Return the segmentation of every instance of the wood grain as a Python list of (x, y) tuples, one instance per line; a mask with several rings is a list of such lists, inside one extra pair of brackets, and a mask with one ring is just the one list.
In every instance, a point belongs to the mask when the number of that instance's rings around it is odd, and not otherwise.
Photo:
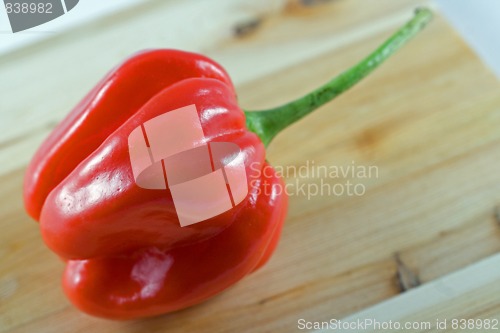
[[(191, 2), (153, 1), (32, 47), (0, 58), (1, 123), (0, 128), (0, 226), (0, 332), (289, 332), (297, 330), (297, 319), (320, 320), (344, 317), (402, 292), (398, 275), (403, 267), (424, 284), (500, 251), (500, 232), (494, 209), (500, 202), (500, 130), (500, 84), (439, 16), (426, 31), (379, 70), (348, 93), (287, 130), (272, 143), (267, 156), (273, 165), (301, 167), (308, 162), (329, 166), (376, 166), (379, 176), (361, 180), (349, 176), (323, 180), (331, 186), (351, 180), (366, 187), (365, 196), (329, 195), (308, 197), (299, 193), (292, 194), (289, 214), (278, 250), (267, 266), (219, 296), (199, 306), (161, 317), (133, 322), (111, 322), (86, 316), (73, 308), (64, 297), (58, 283), (64, 265), (42, 244), (37, 227), (22, 211), (21, 188), (24, 167), (43, 138), (94, 83), (125, 56), (141, 48), (166, 46), (201, 51), (218, 60), (229, 70), (237, 86), (242, 107), (255, 109), (272, 106), (300, 95), (361, 59), (404, 21), (421, 1), (380, 0), (376, 2), (340, 0), (305, 8), (296, 2), (201, 1), (201, 8)], [(185, 16), (193, 20), (213, 12), (214, 18), (206, 21), (206, 29), (192, 28), (179, 36), (169, 33)], [(260, 23), (243, 37), (233, 37), (234, 28), (258, 18)], [(300, 178), (300, 184), (318, 184), (319, 178)], [(489, 302), (500, 302), (499, 294), (489, 296)], [(487, 314), (498, 317), (500, 311), (497, 307)], [(459, 298), (465, 308), (468, 297)], [(297, 180), (289, 176), (286, 180), (292, 184)]]
[[(498, 282), (500, 278), (500, 253), (467, 267), (432, 281), (419, 288), (380, 303), (341, 320), (350, 323), (365, 323), (367, 319), (376, 319), (379, 325), (391, 321), (404, 327), (406, 325), (412, 325), (412, 332), (482, 332), (498, 330), (499, 311), (500, 307), (497, 296), (500, 290)], [(381, 332), (380, 328), (370, 324), (359, 330), (365, 332)], [(401, 329), (384, 329), (383, 332), (401, 332)], [(490, 324), (489, 329), (484, 325), (489, 318)], [(319, 330), (314, 333), (327, 332), (329, 330)], [(468, 323), (471, 319), (474, 323)]]

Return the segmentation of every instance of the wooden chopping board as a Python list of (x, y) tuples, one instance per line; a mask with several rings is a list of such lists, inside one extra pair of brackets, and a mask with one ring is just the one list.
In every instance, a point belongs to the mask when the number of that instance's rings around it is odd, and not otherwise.
[[(331, 185), (350, 181), (362, 184), (366, 191), (363, 196), (329, 195), (307, 197), (299, 193), (291, 197), (289, 213), (280, 245), (270, 263), (219, 296), (199, 306), (157, 318), (130, 322), (115, 322), (92, 318), (75, 310), (63, 296), (59, 280), (64, 265), (42, 244), (37, 225), (24, 214), (21, 196), (22, 179), (25, 166), (44, 137), (108, 69), (136, 50), (154, 47), (174, 47), (206, 53), (228, 69), (238, 88), (240, 104), (249, 110), (270, 107), (303, 94), (359, 60), (400, 26), (423, 1), (411, 0), (362, 1), (358, 0), (319, 1), (310, 7), (295, 1), (148, 1), (133, 8), (51, 38), (36, 45), (0, 57), (0, 127), (0, 227), (0, 332), (294, 332), (301, 317), (311, 321), (345, 317), (399, 294), (412, 287), (430, 282), (500, 251), (500, 232), (494, 209), (500, 204), (500, 84), (440, 16), (413, 42), (357, 87), (287, 130), (272, 143), (267, 158), (274, 166), (301, 166), (314, 161), (315, 165), (342, 166), (376, 166), (378, 176), (364, 179), (349, 176), (326, 180)], [(459, 298), (470, 317), (479, 309), (499, 318), (500, 293), (469, 305), (468, 298)], [(306, 184), (318, 184), (316, 177), (299, 180)], [(170, 33), (182, 24), (185, 29), (178, 33)]]

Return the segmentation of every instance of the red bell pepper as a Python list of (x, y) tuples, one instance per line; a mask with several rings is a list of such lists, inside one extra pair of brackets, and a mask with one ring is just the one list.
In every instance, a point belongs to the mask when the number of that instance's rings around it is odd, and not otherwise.
[[(24, 191), (26, 209), (33, 218), (40, 221), (40, 228), (45, 243), (66, 262), (63, 280), (64, 291), (72, 302), (83, 311), (98, 316), (117, 319), (127, 319), (157, 315), (197, 304), (222, 291), (261, 266), (268, 260), (277, 245), (287, 208), (287, 197), (282, 190), (283, 182), (275, 172), (256, 172), (269, 167), (265, 159), (265, 147), (279, 131), (337, 96), (367, 75), (420, 30), (429, 21), (431, 14), (426, 10), (419, 10), (413, 19), (365, 60), (313, 92), (297, 100), (277, 108), (260, 112), (244, 112), (238, 107), (234, 88), (224, 68), (204, 56), (175, 50), (156, 50), (139, 53), (118, 66), (97, 85), (55, 129), (38, 150), (26, 172)], [(243, 201), (230, 210), (200, 223), (180, 227), (170, 192), (143, 189), (135, 184), (126, 140), (133, 130), (149, 119), (187, 105), (195, 105), (207, 142), (232, 142), (240, 147), (247, 176), (249, 192)]]

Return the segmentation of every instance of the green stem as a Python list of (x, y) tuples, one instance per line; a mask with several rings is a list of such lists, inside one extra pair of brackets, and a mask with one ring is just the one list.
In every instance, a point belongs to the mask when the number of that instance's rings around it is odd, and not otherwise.
[(346, 71), (337, 76), (327, 83), (304, 96), (281, 106), (267, 110), (257, 111), (245, 111), (246, 117), (246, 122), (248, 129), (256, 133), (261, 139), (263, 143), (267, 146), (276, 135), (285, 128), (338, 96), (353, 86), (365, 77), (380, 65), (420, 31), (421, 31), (432, 18), (432, 12), (424, 8), (416, 9), (415, 16), (380, 46), (372, 53), (360, 62)]

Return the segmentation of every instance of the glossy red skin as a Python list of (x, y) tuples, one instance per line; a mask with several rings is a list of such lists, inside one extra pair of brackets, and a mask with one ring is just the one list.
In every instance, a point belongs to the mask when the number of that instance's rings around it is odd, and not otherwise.
[(213, 78), (225, 83), (234, 91), (230, 78), (220, 65), (201, 55), (175, 50), (154, 50), (137, 53), (106, 75), (53, 131), (38, 150), (28, 167), (24, 184), (24, 200), (27, 211), (35, 220), (39, 220), (40, 213), (45, 199), (52, 189), (58, 184), (84, 159), (99, 146), (110, 135), (154, 96), (167, 87), (187, 78)]
[(262, 186), (255, 186), (250, 196), (237, 216), (237, 221), (218, 235), (202, 242), (166, 251), (150, 248), (132, 255), (88, 260), (69, 260), (64, 273), (63, 284), (65, 292), (72, 302), (83, 311), (96, 316), (117, 319), (129, 319), (157, 315), (185, 308), (203, 301), (229, 287), (265, 263), (269, 258), (279, 237), (286, 211), (287, 197), (279, 194), (279, 189), (282, 185), (282, 180), (275, 176), (271, 178), (264, 177), (257, 182), (266, 184), (274, 190), (266, 194)]
[[(205, 57), (180, 51), (158, 50), (139, 54), (127, 61), (110, 74), (76, 107), (43, 144), (28, 168), (25, 183), (25, 201), (28, 212), (39, 220), (43, 239), (50, 248), (67, 261), (63, 282), (64, 290), (72, 302), (83, 311), (98, 316), (116, 319), (128, 319), (156, 315), (180, 309), (200, 302), (222, 291), (265, 263), (276, 247), (287, 208), (287, 197), (280, 191), (282, 184), (278, 176), (257, 171), (266, 166), (264, 146), (256, 135), (245, 128), (245, 116), (237, 104), (234, 89), (228, 76), (220, 66)], [(248, 176), (249, 194), (246, 199), (231, 210), (213, 218), (187, 227), (180, 227), (169, 190), (144, 190), (135, 184), (129, 159), (127, 139), (132, 130), (147, 120), (169, 111), (191, 104), (196, 105), (207, 142), (234, 142), (241, 148)]]

